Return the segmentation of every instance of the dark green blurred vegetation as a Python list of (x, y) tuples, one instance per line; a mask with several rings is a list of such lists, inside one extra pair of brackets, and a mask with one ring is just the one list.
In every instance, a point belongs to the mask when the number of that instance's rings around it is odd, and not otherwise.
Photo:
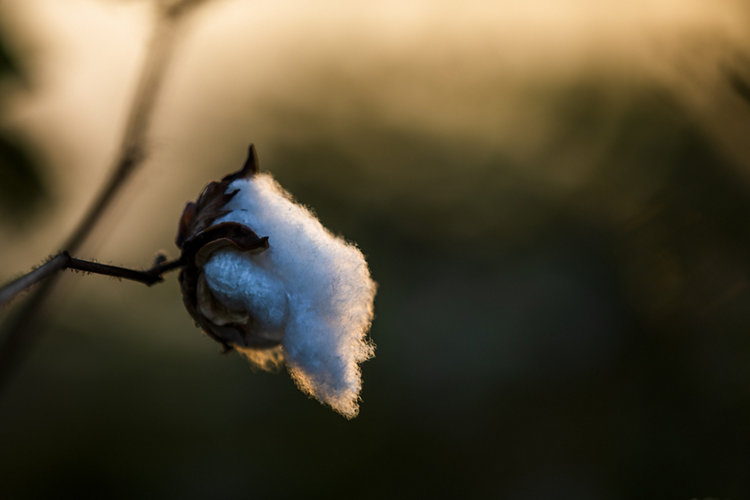
[[(750, 498), (750, 290), (749, 185), (676, 100), (663, 88), (623, 88), (584, 74), (579, 81), (545, 85), (538, 92), (559, 124), (556, 134), (526, 161), (515, 159), (500, 147), (478, 151), (458, 139), (448, 142), (416, 128), (395, 127), (364, 111), (344, 132), (333, 133), (319, 115), (278, 108), (267, 113), (307, 133), (257, 147), (274, 161), (263, 163), (295, 197), (314, 208), (326, 225), (362, 246), (379, 286), (372, 336), (378, 346), (376, 358), (365, 364), (362, 415), (349, 422), (299, 393), (285, 374), (253, 373), (239, 355), (218, 356), (216, 346), (191, 325), (173, 280), (152, 289), (121, 283), (120, 309), (100, 310), (95, 300), (53, 312), (53, 327), (0, 400), (0, 498), (497, 498), (512, 499)], [(565, 177), (565, 168), (579, 172), (562, 187), (547, 177)]]
[[(28, 150), (28, 146), (8, 132), (0, 128), (0, 216), (3, 222), (15, 224), (19, 227), (37, 209), (46, 192), (39, 166)], [(0, 29), (0, 80), (9, 78), (18, 79), (23, 78), (23, 69), (16, 57), (9, 49)], [(0, 98), (0, 113), (3, 104)]]

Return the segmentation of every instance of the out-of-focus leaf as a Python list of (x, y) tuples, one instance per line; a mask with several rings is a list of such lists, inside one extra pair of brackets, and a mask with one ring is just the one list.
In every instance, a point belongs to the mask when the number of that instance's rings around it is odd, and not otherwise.
[(9, 49), (1, 30), (0, 33), (0, 77), (6, 76), (8, 73), (13, 74), (18, 76), (21, 73), (20, 66), (16, 57)]
[[(12, 223), (21, 223), (32, 214), (46, 194), (39, 166), (28, 152), (25, 145), (6, 133), (0, 130), (0, 218)], [(16, 54), (11, 51), (1, 30), (0, 32), (0, 78), (15, 77), (23, 77), (22, 67)]]
[(0, 214), (11, 222), (20, 222), (32, 214), (34, 210), (47, 193), (38, 166), (22, 146), (6, 137), (0, 134)]
[(734, 91), (744, 100), (750, 105), (750, 84), (747, 79), (742, 76), (735, 70), (731, 68), (725, 70), (728, 81)]

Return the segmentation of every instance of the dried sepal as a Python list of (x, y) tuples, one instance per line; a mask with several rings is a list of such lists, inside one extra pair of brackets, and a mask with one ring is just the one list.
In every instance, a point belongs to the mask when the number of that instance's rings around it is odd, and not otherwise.
[(212, 226), (189, 239), (182, 246), (183, 255), (187, 262), (200, 266), (207, 260), (211, 253), (221, 247), (233, 246), (240, 250), (255, 253), (259, 253), (268, 248), (268, 237), (259, 237), (256, 233), (246, 226), (238, 223), (230, 222), (224, 222)]
[(244, 323), (215, 324), (207, 317), (202, 314), (198, 299), (198, 287), (202, 272), (194, 267), (185, 267), (181, 272), (179, 278), (183, 296), (183, 301), (186, 309), (196, 323), (208, 336), (222, 345), (226, 351), (232, 350), (234, 345), (243, 345), (249, 343), (246, 339), (251, 336), (252, 326), (252, 317), (248, 317)]
[(268, 237), (259, 237), (250, 227), (234, 222), (226, 222), (214, 224), (215, 220), (230, 212), (225, 207), (238, 191), (226, 192), (229, 184), (239, 178), (249, 178), (257, 172), (257, 158), (254, 147), (250, 145), (247, 159), (241, 170), (224, 177), (221, 181), (208, 183), (196, 201), (187, 203), (179, 222), (176, 244), (182, 251), (182, 260), (185, 264), (179, 279), (186, 308), (197, 324), (212, 338), (223, 345), (226, 351), (234, 347), (264, 349), (278, 346), (281, 339), (274, 336), (261, 334), (254, 329), (254, 318), (246, 312), (231, 310), (214, 297), (205, 282), (202, 267), (215, 251), (228, 247), (259, 254), (268, 248)]
[(222, 178), (222, 182), (230, 183), (241, 178), (250, 178), (258, 172), (258, 168), (259, 162), (258, 163), (257, 153), (253, 144), (250, 144), (248, 150), (248, 155), (245, 162), (240, 170), (234, 173), (228, 175)]
[(182, 249), (185, 242), (209, 228), (217, 218), (224, 216), (229, 212), (223, 207), (237, 194), (236, 190), (230, 193), (226, 192), (230, 183), (239, 178), (248, 178), (257, 173), (258, 167), (257, 155), (254, 147), (251, 143), (248, 153), (248, 157), (240, 170), (226, 176), (219, 182), (212, 182), (207, 185), (199, 196), (196, 202), (188, 202), (180, 219), (176, 241), (177, 246)]

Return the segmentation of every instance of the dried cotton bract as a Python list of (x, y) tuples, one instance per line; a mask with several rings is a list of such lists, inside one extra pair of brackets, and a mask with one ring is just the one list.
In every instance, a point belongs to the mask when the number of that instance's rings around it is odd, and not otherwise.
[(359, 363), (373, 356), (374, 347), (366, 337), (372, 319), (375, 288), (363, 255), (357, 248), (332, 234), (304, 207), (295, 203), (270, 175), (257, 173), (254, 149), (251, 145), (248, 160), (241, 171), (209, 184), (196, 202), (188, 204), (182, 218), (177, 239), (187, 265), (179, 276), (187, 309), (206, 333), (229, 349), (235, 348), (261, 369), (271, 369), (284, 363), (300, 388), (349, 418), (357, 414), (361, 379)]

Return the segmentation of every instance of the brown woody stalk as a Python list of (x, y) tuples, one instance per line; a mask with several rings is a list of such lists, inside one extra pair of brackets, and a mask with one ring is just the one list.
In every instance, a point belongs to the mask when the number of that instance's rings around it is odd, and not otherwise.
[[(135, 92), (117, 155), (110, 170), (112, 174), (97, 196), (87, 212), (62, 246), (70, 252), (76, 252), (83, 244), (125, 183), (146, 157), (146, 139), (149, 126), (161, 85), (177, 39), (177, 33), (183, 18), (206, 0), (180, 0), (172, 3), (164, 2), (159, 3), (159, 13), (146, 59), (143, 64), (138, 85)], [(42, 311), (60, 275), (58, 272), (65, 260), (64, 252), (32, 272), (32, 278), (22, 277), (18, 280), (38, 279), (42, 281), (13, 316), (5, 324), (0, 335), (0, 391), (5, 384), (26, 350), (38, 337), (44, 326), (44, 315)]]
[(68, 269), (94, 274), (109, 276), (139, 282), (150, 286), (163, 280), (162, 274), (181, 267), (185, 264), (182, 258), (171, 261), (167, 261), (165, 257), (159, 256), (152, 268), (145, 270), (135, 270), (71, 257), (68, 252), (61, 252), (37, 268), (6, 285), (0, 289), (0, 306), (4, 305), (26, 290), (41, 282), (54, 276), (57, 272)]

